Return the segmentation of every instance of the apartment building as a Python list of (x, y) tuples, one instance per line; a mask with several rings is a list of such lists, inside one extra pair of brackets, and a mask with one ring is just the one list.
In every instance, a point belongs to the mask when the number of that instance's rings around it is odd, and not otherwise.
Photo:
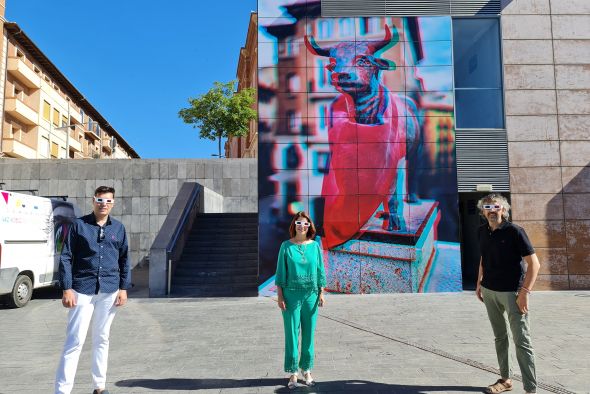
[[(257, 89), (257, 27), (257, 13), (253, 11), (250, 15), (249, 26), (245, 46), (240, 49), (240, 53), (236, 75), (238, 82), (238, 91), (247, 88), (252, 88)], [(225, 145), (225, 156), (229, 158), (253, 158), (257, 157), (258, 140), (258, 124), (256, 120), (251, 120), (249, 127), (249, 132), (247, 136), (241, 137), (229, 137)], [(259, 100), (257, 95), (254, 102)]]
[(0, 138), (0, 156), (24, 159), (120, 159), (139, 158), (139, 156), (125, 140), (59, 70), (16, 23), (3, 21), (4, 2), (0, 1), (0, 18), (3, 22), (2, 49), (0, 59), (0, 90), (4, 92), (4, 98), (0, 106), (2, 116)]

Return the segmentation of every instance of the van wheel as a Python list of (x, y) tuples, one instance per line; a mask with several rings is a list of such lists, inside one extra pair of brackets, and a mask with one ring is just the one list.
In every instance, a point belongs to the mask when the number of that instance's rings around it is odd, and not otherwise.
[(8, 304), (12, 307), (18, 308), (23, 307), (28, 303), (32, 296), (33, 291), (33, 287), (31, 279), (26, 275), (19, 275), (16, 280), (12, 291), (8, 298)]

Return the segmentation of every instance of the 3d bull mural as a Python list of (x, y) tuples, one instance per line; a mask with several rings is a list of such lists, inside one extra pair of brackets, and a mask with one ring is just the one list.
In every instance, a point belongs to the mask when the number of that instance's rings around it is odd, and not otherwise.
[[(417, 108), (415, 102), (407, 96), (390, 92), (381, 81), (381, 71), (395, 71), (396, 65), (393, 61), (379, 57), (380, 52), (399, 43), (399, 35), (396, 28), (385, 25), (385, 37), (379, 41), (355, 42), (341, 42), (331, 46), (319, 46), (313, 36), (305, 36), (306, 47), (314, 55), (330, 58), (330, 63), (327, 67), (331, 74), (330, 83), (341, 93), (333, 102), (330, 109), (328, 136), (330, 147), (329, 169), (323, 180), (322, 195), (325, 199), (323, 227), (324, 233), (323, 247), (329, 249), (351, 239), (383, 203), (384, 210), (381, 214), (384, 229), (391, 231), (403, 229), (404, 224), (398, 209), (402, 191), (398, 186), (399, 162), (405, 158), (407, 168), (415, 165), (421, 146), (420, 127), (416, 117)], [(418, 200), (415, 187), (417, 180), (413, 171), (408, 180), (408, 201), (413, 202)]]

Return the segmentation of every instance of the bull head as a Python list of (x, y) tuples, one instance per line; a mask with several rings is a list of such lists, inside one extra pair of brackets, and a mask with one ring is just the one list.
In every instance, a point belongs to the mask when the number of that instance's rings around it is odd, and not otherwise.
[(393, 34), (388, 25), (385, 25), (385, 35), (383, 39), (378, 41), (354, 42), (341, 42), (330, 46), (322, 47), (317, 44), (313, 36), (304, 36), (306, 46), (310, 52), (318, 56), (330, 58), (330, 63), (327, 67), (331, 72), (331, 82), (336, 89), (342, 92), (349, 93), (374, 90), (378, 84), (380, 71), (396, 69), (396, 65), (393, 61), (378, 57), (378, 52), (385, 48), (389, 48), (399, 42), (399, 35), (397, 29), (393, 26)]

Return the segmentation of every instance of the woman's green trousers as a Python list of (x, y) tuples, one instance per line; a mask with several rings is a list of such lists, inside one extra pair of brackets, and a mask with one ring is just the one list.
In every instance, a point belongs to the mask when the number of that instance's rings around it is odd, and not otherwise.
[[(283, 289), (283, 294), (286, 304), (286, 310), (282, 312), (284, 325), (285, 343), (284, 371), (290, 373), (295, 373), (300, 368), (305, 371), (313, 369), (314, 360), (314, 336), (317, 318), (319, 295), (317, 291), (303, 290), (295, 290)], [(301, 357), (299, 357), (299, 333), (301, 330)]]

